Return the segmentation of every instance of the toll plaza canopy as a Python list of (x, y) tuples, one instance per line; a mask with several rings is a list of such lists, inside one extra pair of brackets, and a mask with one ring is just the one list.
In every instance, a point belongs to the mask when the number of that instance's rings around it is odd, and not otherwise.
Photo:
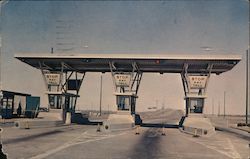
[(62, 70), (65, 72), (74, 70), (78, 72), (110, 72), (111, 68), (123, 72), (130, 72), (133, 68), (132, 64), (135, 63), (138, 70), (142, 72), (171, 73), (181, 73), (185, 65), (188, 65), (187, 70), (190, 73), (200, 73), (207, 72), (210, 66), (212, 65), (212, 69), (210, 68), (211, 73), (219, 74), (230, 70), (241, 60), (241, 56), (237, 55), (196, 55), (167, 55), (159, 54), (161, 55), (149, 54), (77, 54), (73, 55), (51, 54), (28, 54), (26, 55), (15, 55), (15, 57), (23, 62), (28, 64), (35, 68), (39, 69), (43, 68), (52, 71), (61, 71), (62, 64), (67, 67)]

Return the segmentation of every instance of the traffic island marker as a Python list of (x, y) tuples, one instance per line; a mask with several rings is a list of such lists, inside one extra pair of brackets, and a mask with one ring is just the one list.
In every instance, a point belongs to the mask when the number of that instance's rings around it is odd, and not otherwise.
[(98, 126), (96, 131), (99, 132), (101, 132), (101, 128), (99, 123), (98, 122)]
[(196, 128), (193, 136), (194, 137), (199, 137), (198, 132), (197, 134), (197, 130)]
[(136, 127), (136, 131), (135, 135), (139, 135), (140, 134), (139, 130), (139, 126)]
[(25, 129), (30, 129), (28, 121), (26, 121), (25, 124)]
[(166, 136), (165, 130), (163, 126), (162, 129), (162, 134), (160, 135), (165, 136)]

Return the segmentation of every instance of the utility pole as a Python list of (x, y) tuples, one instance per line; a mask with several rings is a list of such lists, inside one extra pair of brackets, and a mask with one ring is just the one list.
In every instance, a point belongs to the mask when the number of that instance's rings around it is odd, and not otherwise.
[[(250, 43), (250, 36), (248, 36), (248, 50), (246, 52), (246, 124), (249, 124), (248, 120), (249, 102), (249, 59)], [(248, 35), (250, 35), (250, 15), (248, 15)], [(250, 0), (248, 0), (248, 9), (250, 9)]]
[(100, 87), (100, 106), (99, 110), (100, 112), (100, 117), (102, 113), (102, 74), (101, 74)]
[(220, 116), (220, 102), (219, 100), (218, 107), (218, 116)]
[(223, 114), (225, 115), (223, 115), (225, 119), (226, 112), (225, 114), (226, 110), (226, 91), (224, 91), (224, 113)]
[(108, 114), (110, 114), (109, 103), (108, 105)]
[(246, 124), (248, 124), (248, 117), (249, 113), (248, 115), (249, 108), (248, 110), (249, 104), (249, 71), (248, 73), (249, 69), (249, 48), (246, 52)]
[[(2, 71), (1, 72), (2, 69), (2, 26), (1, 28), (2, 24), (2, 11), (3, 1), (0, 1), (0, 92), (2, 89), (2, 75), (1, 77)], [(1, 98), (3, 96), (0, 96), (0, 100)]]
[(214, 117), (214, 99), (212, 99), (212, 114)]

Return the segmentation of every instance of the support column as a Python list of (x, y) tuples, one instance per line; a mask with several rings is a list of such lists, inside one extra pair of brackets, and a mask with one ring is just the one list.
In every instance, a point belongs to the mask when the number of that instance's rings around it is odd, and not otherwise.
[(113, 130), (120, 129), (118, 130), (125, 129), (130, 129), (134, 127), (136, 122), (135, 123), (136, 98), (138, 97), (137, 95), (142, 77), (142, 73), (139, 69), (138, 65), (134, 62), (129, 66), (126, 67), (131, 68), (131, 71), (127, 71), (119, 70), (119, 67), (116, 67), (116, 65), (114, 61), (110, 61), (112, 62), (109, 62), (112, 78), (115, 92), (116, 99), (117, 113), (115, 114), (110, 114), (107, 120), (103, 123), (105, 131), (106, 130)]
[(117, 108), (118, 111), (130, 111), (131, 114), (135, 114), (136, 102), (136, 98), (138, 98), (137, 94), (139, 89), (140, 84), (142, 77), (142, 72), (139, 71), (139, 69), (138, 65), (134, 62), (132, 63), (131, 68), (131, 72), (129, 72), (119, 71), (119, 68), (116, 67), (114, 62), (110, 62), (110, 68), (115, 92)]
[(184, 131), (191, 134), (204, 135), (211, 134), (215, 133), (215, 129), (208, 118), (204, 118), (203, 113), (207, 87), (213, 65), (209, 64), (204, 72), (200, 73), (193, 73), (188, 72), (188, 68), (189, 66), (190, 65), (186, 64), (183, 66), (183, 70), (181, 74), (185, 97), (184, 98), (186, 102), (186, 112), (185, 119), (182, 125), (183, 131)]

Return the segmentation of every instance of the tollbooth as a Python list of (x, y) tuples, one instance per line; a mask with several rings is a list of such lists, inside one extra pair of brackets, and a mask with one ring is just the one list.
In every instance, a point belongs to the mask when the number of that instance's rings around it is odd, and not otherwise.
[[(138, 97), (138, 92), (143, 73), (173, 73), (180, 74), (182, 81), (185, 97), (184, 97), (186, 105), (186, 117), (190, 114), (202, 114), (206, 97), (206, 91), (211, 74), (215, 74), (217, 75), (230, 70), (242, 59), (237, 55), (173, 55), (163, 54), (159, 55), (151, 54), (83, 54), (66, 55), (46, 54), (28, 54), (26, 55), (16, 55), (15, 57), (21, 61), (35, 68), (41, 70), (46, 85), (51, 108), (57, 108), (65, 110), (67, 112), (74, 111), (77, 99), (79, 96), (79, 90), (85, 76), (86, 72), (102, 72), (100, 73), (110, 72), (113, 80), (114, 90), (114, 94), (116, 97), (117, 112), (128, 112), (128, 114), (135, 114), (136, 106), (136, 100)], [(74, 87), (71, 87), (72, 83)]]

